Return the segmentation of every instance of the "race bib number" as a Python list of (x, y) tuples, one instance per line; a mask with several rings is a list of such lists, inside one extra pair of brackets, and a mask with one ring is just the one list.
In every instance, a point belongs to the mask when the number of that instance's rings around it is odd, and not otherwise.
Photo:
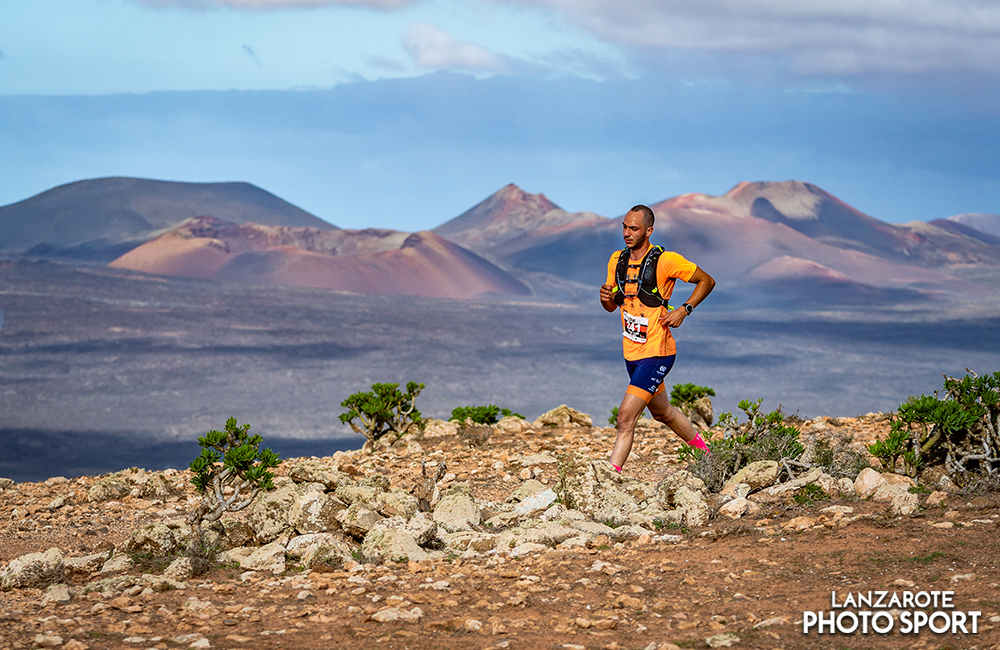
[(647, 339), (647, 332), (649, 319), (641, 316), (635, 316), (622, 310), (624, 327), (623, 336), (637, 343), (645, 343)]

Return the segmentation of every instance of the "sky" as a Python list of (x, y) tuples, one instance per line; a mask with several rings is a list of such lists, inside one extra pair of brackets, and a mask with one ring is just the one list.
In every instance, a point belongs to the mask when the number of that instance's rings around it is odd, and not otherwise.
[(653, 203), (688, 191), (720, 195), (741, 181), (802, 180), (816, 184), (873, 217), (894, 222), (929, 220), (967, 212), (1000, 213), (1000, 3), (976, 0), (522, 0), (9, 0), (0, 4), (0, 205), (13, 203), (60, 184), (106, 175), (198, 182), (242, 180), (253, 183), (339, 226), (425, 230), (451, 219), (511, 181), (568, 209), (616, 217), (638, 202)]

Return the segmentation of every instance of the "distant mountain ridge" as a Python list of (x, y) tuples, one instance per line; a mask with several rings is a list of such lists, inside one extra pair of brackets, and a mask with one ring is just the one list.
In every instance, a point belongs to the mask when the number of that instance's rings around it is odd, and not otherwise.
[(232, 223), (211, 217), (197, 217), (117, 258), (108, 266), (162, 275), (205, 278), (265, 285), (308, 287), (379, 294), (393, 294), (464, 299), (487, 293), (525, 295), (532, 293), (527, 286), (486, 260), (430, 232), (406, 233), (381, 229), (321, 231), (317, 229)]
[(78, 181), (54, 188), (14, 204), (0, 207), (0, 251), (19, 252), (32, 248), (43, 254), (110, 261), (124, 252), (196, 216), (207, 215), (239, 223), (252, 222), (266, 225), (308, 227), (324, 230), (338, 230), (335, 226), (256, 186), (243, 182), (219, 183), (190, 183), (118, 177)]
[[(511, 183), (434, 230), (415, 234), (379, 229), (356, 231), (339, 229), (261, 189), (245, 183), (188, 184), (113, 177), (68, 184), (0, 209), (0, 250), (32, 256), (113, 261), (112, 266), (156, 273), (379, 293), (459, 297), (490, 293), (545, 296), (580, 301), (606, 279), (608, 257), (622, 246), (620, 221), (588, 212), (568, 213), (543, 194), (531, 194)], [(722, 196), (685, 193), (650, 205), (657, 217), (652, 241), (677, 251), (699, 264), (720, 281), (719, 293), (757, 302), (775, 296), (841, 304), (845, 301), (914, 300), (937, 296), (980, 296), (1000, 286), (1000, 238), (986, 231), (1000, 226), (998, 215), (959, 215), (930, 223), (890, 224), (868, 216), (815, 185), (799, 181), (739, 183)]]

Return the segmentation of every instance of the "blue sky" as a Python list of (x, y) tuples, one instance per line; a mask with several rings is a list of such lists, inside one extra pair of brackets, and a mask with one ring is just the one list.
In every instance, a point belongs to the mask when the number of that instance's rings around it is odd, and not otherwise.
[(722, 193), (740, 181), (800, 179), (814, 183), (875, 217), (889, 221), (929, 220), (963, 212), (1000, 212), (1000, 4), (976, 0), (813, 0), (466, 0), (16, 0), (0, 5), (0, 164), (0, 206), (79, 178), (120, 175), (190, 181), (246, 180), (341, 226), (416, 229), (438, 226), (509, 182), (546, 195), (565, 208), (616, 216), (638, 201), (653, 202), (684, 192)]

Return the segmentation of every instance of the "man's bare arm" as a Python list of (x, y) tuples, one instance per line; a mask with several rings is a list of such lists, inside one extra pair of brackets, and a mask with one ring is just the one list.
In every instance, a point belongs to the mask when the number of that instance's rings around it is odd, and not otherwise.
[[(709, 295), (716, 285), (716, 281), (712, 277), (699, 267), (694, 272), (688, 282), (696, 285), (690, 297), (686, 302), (693, 307), (697, 306)], [(661, 315), (659, 320), (669, 327), (676, 328), (680, 326), (688, 315), (686, 310), (682, 308), (678, 308)]]
[(603, 308), (608, 312), (614, 312), (619, 306), (613, 301), (613, 293), (614, 285), (605, 284), (601, 286), (600, 293), (600, 301)]

